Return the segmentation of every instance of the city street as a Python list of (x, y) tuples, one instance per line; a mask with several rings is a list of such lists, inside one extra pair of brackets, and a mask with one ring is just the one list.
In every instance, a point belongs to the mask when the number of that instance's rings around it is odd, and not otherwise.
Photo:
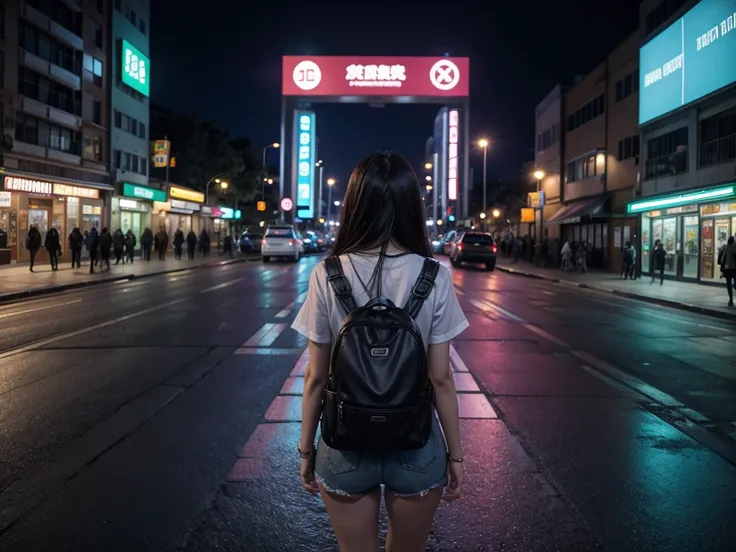
[[(0, 548), (5, 552), (321, 551), (337, 549), (324, 506), (299, 486), (297, 448), (306, 341), (289, 327), (305, 298), (310, 274), (320, 257), (306, 257), (299, 264), (244, 262), (95, 286), (0, 307)], [(452, 269), (458, 295), (471, 327), (453, 343), (451, 357), (458, 390), (466, 463), (466, 484), (462, 500), (441, 506), (429, 544), (432, 551), (503, 551), (727, 552), (736, 540), (736, 323), (579, 288), (472, 268)]]

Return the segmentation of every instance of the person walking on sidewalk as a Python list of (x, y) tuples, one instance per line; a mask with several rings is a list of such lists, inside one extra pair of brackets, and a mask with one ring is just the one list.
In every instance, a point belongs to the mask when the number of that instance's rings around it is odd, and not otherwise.
[(135, 234), (129, 229), (126, 234), (125, 239), (125, 253), (127, 258), (130, 263), (134, 262), (135, 253), (135, 249), (137, 242)]
[(622, 253), (622, 267), (621, 274), (622, 278), (627, 279), (631, 276), (633, 280), (633, 271), (634, 255), (631, 242), (626, 242), (625, 246)]
[(193, 260), (195, 256), (195, 252), (197, 243), (197, 237), (193, 230), (190, 230), (186, 238), (187, 247), (188, 255), (189, 260)]
[(163, 226), (162, 226), (160, 230), (155, 237), (155, 248), (158, 252), (158, 257), (160, 261), (165, 260), (166, 251), (168, 247), (169, 241), (169, 237)]
[(141, 237), (142, 259), (146, 261), (151, 261), (151, 252), (154, 241), (154, 237), (151, 229), (147, 227), (144, 231)]
[(100, 270), (102, 271), (106, 265), (108, 272), (110, 269), (110, 262), (111, 250), (113, 243), (113, 239), (107, 228), (104, 226), (100, 235), (99, 239), (100, 261)]
[(81, 254), (84, 241), (84, 237), (77, 226), (75, 227), (70, 234), (68, 238), (68, 243), (72, 258), (71, 263), (71, 268), (81, 268)]
[(183, 245), (185, 240), (183, 231), (180, 228), (175, 231), (173, 242), (175, 253), (175, 259), (181, 260), (182, 256)]
[(89, 232), (85, 240), (85, 245), (89, 253), (90, 263), (90, 274), (94, 274), (94, 268), (98, 262), (100, 241), (98, 232), (96, 227), (93, 227)]
[(58, 257), (61, 251), (61, 241), (59, 233), (55, 227), (51, 227), (46, 234), (44, 246), (47, 251), (52, 271), (58, 271)]
[(117, 229), (112, 238), (115, 257), (115, 265), (117, 266), (122, 259), (124, 265), (125, 261), (123, 255), (125, 243), (125, 237), (121, 229)]
[(561, 268), (563, 272), (567, 272), (572, 271), (572, 259), (573, 251), (571, 246), (569, 240), (566, 240), (563, 246), (561, 251), (562, 261), (562, 266)]
[(660, 240), (656, 240), (654, 246), (652, 257), (652, 277), (650, 285), (654, 283), (657, 271), (659, 272), (660, 280), (660, 285), (663, 285), (664, 273), (666, 261), (666, 253), (663, 245)]
[(200, 251), (205, 258), (208, 257), (211, 245), (211, 241), (209, 236), (207, 232), (203, 229), (200, 234), (199, 239), (199, 245)]
[(34, 272), (35, 260), (37, 253), (41, 246), (42, 242), (40, 231), (34, 223), (29, 229), (25, 245), (30, 254), (30, 272)]
[[(398, 154), (376, 153), (361, 161), (350, 177), (342, 209), (340, 231), (331, 257), (312, 271), (307, 298), (292, 327), (309, 339), (309, 360), (304, 383), (301, 436), (299, 447), (301, 484), (312, 495), (321, 494), (341, 551), (379, 550), (379, 517), (382, 484), (389, 518), (386, 550), (401, 552), (424, 550), (440, 499), (454, 500), (461, 495), (464, 476), (457, 396), (449, 360), (450, 342), (469, 326), (460, 307), (448, 269), (432, 258), (425, 222), (420, 183), (410, 164)], [(363, 319), (365, 331), (342, 325), (348, 310), (352, 320)], [(370, 327), (372, 319), (395, 320), (390, 331)], [(322, 431), (318, 445), (313, 444), (320, 418)], [(336, 337), (335, 355), (331, 367), (332, 344)], [(368, 342), (368, 335), (377, 337), (380, 343)], [(397, 345), (385, 348), (381, 344), (390, 341)]]
[(720, 252), (718, 261), (726, 281), (727, 292), (729, 297), (728, 307), (734, 307), (733, 296), (734, 281), (736, 280), (736, 245), (734, 242), (734, 236), (730, 236), (724, 249)]

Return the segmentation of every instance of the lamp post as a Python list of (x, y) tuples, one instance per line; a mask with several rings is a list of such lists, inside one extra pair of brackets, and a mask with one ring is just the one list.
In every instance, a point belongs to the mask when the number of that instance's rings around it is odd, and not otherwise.
[(482, 202), (482, 212), (485, 213), (487, 206), (487, 156), (488, 140), (484, 139), (480, 139), (478, 143), (479, 147), (483, 148), (483, 185)]
[(336, 181), (332, 178), (327, 179), (328, 191), (328, 201), (327, 210), (328, 208), (327, 216), (328, 222), (331, 221), (332, 203), (332, 189)]
[(277, 149), (280, 147), (280, 143), (276, 142), (272, 142), (274, 143), (269, 144), (263, 148), (262, 165), (265, 171), (266, 167), (266, 154), (268, 149), (271, 148)]
[(212, 178), (207, 182), (206, 189), (206, 193), (205, 204), (209, 206), (209, 192), (210, 186), (213, 182), (220, 185), (220, 188), (224, 190), (228, 188), (228, 183), (225, 181), (220, 179), (219, 175)]
[(273, 179), (271, 178), (263, 178), (262, 187), (262, 198), (264, 202), (265, 200), (265, 188), (266, 184), (270, 184), (269, 185), (273, 184)]
[(315, 164), (319, 169), (318, 199), (317, 206), (317, 219), (321, 218), (322, 213), (321, 208), (322, 210), (323, 176), (324, 165), (322, 160), (320, 160)]
[(533, 175), (537, 182), (536, 189), (537, 195), (537, 199), (540, 203), (540, 207), (538, 209), (540, 214), (539, 217), (539, 237), (540, 243), (544, 239), (543, 228), (543, 204), (541, 204), (540, 192), (541, 190), (541, 180), (545, 177), (545, 173), (542, 169), (538, 169), (534, 171)]

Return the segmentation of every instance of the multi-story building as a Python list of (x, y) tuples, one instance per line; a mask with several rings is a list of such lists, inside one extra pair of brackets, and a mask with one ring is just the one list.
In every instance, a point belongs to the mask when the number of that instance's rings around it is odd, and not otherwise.
[[(620, 265), (621, 251), (626, 242), (633, 240), (636, 232), (636, 221), (625, 217), (627, 203), (633, 196), (638, 177), (639, 147), (637, 120), (639, 34), (635, 32), (609, 54), (603, 62), (562, 94), (553, 94), (537, 108), (538, 121), (548, 117), (547, 125), (558, 119), (563, 122), (559, 136), (537, 132), (537, 154), (535, 158), (538, 168), (546, 173), (541, 185), (548, 204), (544, 212), (547, 235), (587, 245), (590, 266), (615, 269)], [(538, 150), (549, 142), (549, 148)]]
[(565, 87), (558, 85), (537, 105), (535, 112), (535, 133), (536, 137), (534, 167), (533, 173), (541, 170), (542, 177), (539, 181), (539, 191), (544, 193), (544, 200), (541, 209), (535, 210), (536, 218), (534, 228), (530, 228), (530, 235), (534, 237), (536, 242), (540, 243), (543, 235), (553, 239), (559, 237), (559, 225), (552, 225), (543, 230), (543, 221), (549, 219), (556, 214), (560, 207), (562, 199), (561, 174), (561, 158), (563, 154), (563, 131), (562, 127)]
[(49, 227), (55, 227), (66, 237), (75, 226), (85, 230), (104, 224), (108, 218), (112, 187), (108, 156), (109, 95), (106, 72), (110, 51), (106, 36), (108, 2), (68, 0), (54, 2), (39, 0), (6, 0), (0, 7), (0, 74), (2, 89), (2, 191), (0, 195), (0, 227), (5, 235), (6, 244), (0, 262), (25, 261), (30, 257), (24, 243), (30, 226), (35, 225), (44, 237)]
[(129, 228), (139, 238), (145, 228), (152, 225), (153, 198), (158, 196), (156, 187), (149, 187), (150, 145), (149, 138), (150, 57), (150, 0), (115, 0), (111, 3), (110, 48), (113, 53), (110, 76), (111, 83), (110, 90), (112, 116), (110, 148), (113, 180), (116, 186), (116, 195), (112, 200), (112, 227), (121, 229), (126, 233)]
[(716, 263), (719, 250), (736, 231), (736, 22), (736, 0), (669, 1), (645, 0), (641, 3), (641, 28), (644, 39), (641, 52), (639, 119), (641, 135), (641, 178), (637, 198), (628, 204), (629, 213), (638, 217), (642, 273), (651, 271), (650, 253), (656, 241), (661, 241), (666, 252), (665, 275), (671, 278), (703, 282), (718, 282), (720, 271)]

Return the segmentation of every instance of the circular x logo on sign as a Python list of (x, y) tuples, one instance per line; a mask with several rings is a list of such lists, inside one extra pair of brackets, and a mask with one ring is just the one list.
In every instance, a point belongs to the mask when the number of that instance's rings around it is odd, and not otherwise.
[(447, 59), (442, 59), (435, 63), (430, 70), (430, 79), (432, 83), (437, 89), (445, 91), (453, 89), (458, 84), (460, 77), (460, 72), (457, 66), (451, 61)]
[(308, 91), (315, 89), (321, 83), (321, 71), (318, 65), (314, 62), (310, 60), (304, 60), (297, 64), (293, 71), (293, 80), (296, 86), (303, 90)]

